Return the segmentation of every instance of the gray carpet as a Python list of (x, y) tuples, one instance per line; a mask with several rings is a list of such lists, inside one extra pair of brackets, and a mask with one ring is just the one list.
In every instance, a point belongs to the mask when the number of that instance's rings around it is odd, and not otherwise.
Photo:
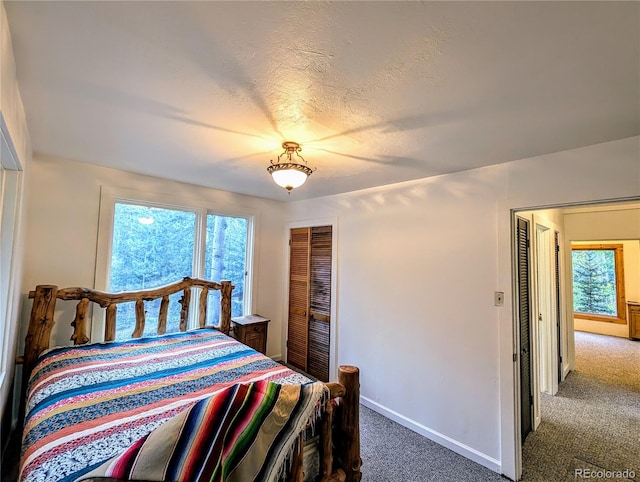
[(484, 482), (509, 480), (496, 473), (408, 429), (361, 405), (360, 421), (361, 435), (362, 481), (367, 482), (414, 482), (445, 481), (460, 482), (471, 481)]
[(599, 478), (593, 476), (587, 480), (640, 481), (640, 342), (626, 339), (581, 332), (575, 332), (576, 368), (560, 386), (556, 396), (543, 395), (541, 409), (542, 421), (538, 430), (528, 436), (523, 448), (523, 481), (530, 482), (571, 481), (586, 480), (585, 474), (605, 475)]
[[(576, 332), (576, 368), (561, 385), (556, 396), (542, 396), (542, 421), (539, 429), (528, 436), (523, 449), (523, 482), (629, 481), (640, 482), (640, 342), (619, 338)], [(506, 481), (507, 479), (411, 431), (361, 405), (361, 444), (363, 482), (485, 481)]]

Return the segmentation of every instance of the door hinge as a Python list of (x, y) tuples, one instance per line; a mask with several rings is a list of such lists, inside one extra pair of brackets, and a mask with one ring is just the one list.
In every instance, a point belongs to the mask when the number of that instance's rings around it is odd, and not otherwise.
[(533, 395), (530, 395), (530, 405), (534, 406), (532, 405), (534, 405)]
[(514, 353), (513, 356), (513, 362), (516, 362), (517, 360), (517, 353)]
[(288, 348), (288, 338), (285, 342), (285, 347)]
[(291, 237), (288, 242), (289, 244), (290, 247), (292, 243)]

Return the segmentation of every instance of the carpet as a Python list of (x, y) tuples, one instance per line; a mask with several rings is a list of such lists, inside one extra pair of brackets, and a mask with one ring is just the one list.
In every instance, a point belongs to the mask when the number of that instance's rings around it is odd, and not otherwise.
[(543, 395), (541, 403), (542, 420), (538, 429), (527, 437), (523, 449), (523, 482), (558, 482), (582, 480), (640, 481), (640, 342), (614, 337), (581, 332), (575, 332), (576, 367), (559, 386), (559, 391), (555, 396)]

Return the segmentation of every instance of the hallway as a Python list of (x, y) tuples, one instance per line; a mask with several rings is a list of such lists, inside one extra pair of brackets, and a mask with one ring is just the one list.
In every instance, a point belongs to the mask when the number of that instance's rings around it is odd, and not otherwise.
[(576, 367), (560, 385), (556, 396), (542, 395), (542, 421), (537, 431), (531, 433), (527, 438), (523, 448), (523, 481), (574, 481), (584, 479), (595, 480), (640, 481), (640, 342), (626, 339), (575, 331)]

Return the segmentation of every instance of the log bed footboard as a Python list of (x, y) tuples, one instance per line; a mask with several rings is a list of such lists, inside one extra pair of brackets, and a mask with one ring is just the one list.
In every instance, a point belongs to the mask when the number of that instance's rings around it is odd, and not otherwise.
[[(121, 303), (135, 303), (135, 326), (131, 338), (140, 338), (145, 330), (146, 313), (144, 301), (161, 300), (158, 316), (157, 334), (165, 334), (170, 295), (182, 292), (179, 329), (186, 332), (193, 288), (199, 288), (197, 309), (198, 328), (206, 328), (207, 304), (209, 291), (220, 290), (220, 314), (219, 325), (212, 327), (228, 335), (231, 327), (231, 295), (233, 287), (230, 281), (215, 282), (187, 277), (180, 281), (154, 289), (115, 293), (110, 293), (84, 288), (71, 288), (61, 289), (53, 285), (40, 285), (28, 294), (33, 303), (23, 356), (16, 360), (23, 365), (19, 424), (24, 420), (27, 383), (40, 355), (50, 347), (51, 335), (55, 322), (54, 317), (57, 299), (78, 301), (72, 325), (74, 329), (71, 340), (75, 346), (90, 342), (87, 332), (88, 312), (92, 303), (105, 309), (105, 322), (104, 341), (115, 340), (117, 307)], [(319, 453), (320, 471), (317, 481), (326, 482), (361, 481), (359, 414), (359, 369), (354, 366), (339, 366), (339, 381), (326, 383), (334, 403), (328, 403), (320, 421), (319, 434)], [(303, 478), (302, 463), (304, 440), (300, 436), (293, 458), (289, 481), (301, 482)], [(115, 482), (119, 479), (101, 478), (95, 480)]]

